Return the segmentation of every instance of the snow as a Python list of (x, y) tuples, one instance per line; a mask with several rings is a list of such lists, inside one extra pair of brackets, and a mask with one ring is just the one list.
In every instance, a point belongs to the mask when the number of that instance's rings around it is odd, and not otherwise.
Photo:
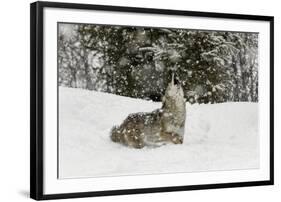
[(59, 32), (68, 39), (71, 39), (75, 34), (75, 25), (71, 24), (61, 24), (60, 22), (59, 27)]
[(115, 125), (119, 125), (126, 117), (129, 113), (140, 112), (148, 112), (160, 107), (161, 103), (119, 96), (111, 94), (72, 88), (59, 87), (59, 178), (74, 178), (131, 175), (188, 172), (195, 172), (242, 169), (254, 169), (259, 167), (258, 107), (258, 103), (232, 103), (191, 105), (186, 103), (186, 128), (185, 132), (184, 143), (180, 145), (171, 144), (156, 148), (132, 149), (111, 141), (110, 138), (110, 130)]

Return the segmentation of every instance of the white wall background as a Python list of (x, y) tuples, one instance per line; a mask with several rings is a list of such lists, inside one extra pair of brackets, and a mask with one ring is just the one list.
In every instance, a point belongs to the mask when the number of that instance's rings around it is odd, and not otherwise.
[[(29, 197), (29, 6), (30, 0), (17, 0), (9, 1), (1, 1), (0, 12), (0, 111), (0, 201), (14, 201), (18, 202), (30, 200)], [(131, 1), (127, 0), (68, 0), (72, 2), (112, 5), (161, 8), (202, 11), (265, 15), (271, 15), (275, 16), (275, 125), (275, 186), (224, 189), (196, 191), (150, 194), (93, 198), (75, 199), (67, 200), (86, 201), (91, 201), (93, 200), (102, 202), (151, 201), (214, 201), (218, 202), (223, 201), (233, 202), (242, 201), (278, 201), (281, 194), (281, 180), (280, 176), (281, 164), (280, 160), (281, 148), (280, 142), (281, 124), (281, 104), (281, 91), (278, 89), (281, 84), (281, 61), (279, 56), (281, 52), (280, 42), (281, 28), (281, 18), (280, 7), (277, 0), (273, 1), (267, 0), (234, 0), (230, 1), (222, 0), (214, 0), (210, 1), (206, 0), (172, 0), (168, 1), (160, 0), (135, 0)]]

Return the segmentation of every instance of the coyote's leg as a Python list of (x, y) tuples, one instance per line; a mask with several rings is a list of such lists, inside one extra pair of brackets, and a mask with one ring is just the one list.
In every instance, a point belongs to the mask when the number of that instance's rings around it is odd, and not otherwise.
[(183, 137), (180, 135), (176, 133), (170, 132), (161, 132), (161, 136), (162, 138), (175, 144), (182, 144), (183, 142)]

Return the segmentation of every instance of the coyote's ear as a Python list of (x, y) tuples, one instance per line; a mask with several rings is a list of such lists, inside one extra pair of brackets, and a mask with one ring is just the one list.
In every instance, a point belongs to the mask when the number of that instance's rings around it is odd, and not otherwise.
[(165, 109), (166, 108), (165, 95), (162, 99), (162, 107), (160, 108)]

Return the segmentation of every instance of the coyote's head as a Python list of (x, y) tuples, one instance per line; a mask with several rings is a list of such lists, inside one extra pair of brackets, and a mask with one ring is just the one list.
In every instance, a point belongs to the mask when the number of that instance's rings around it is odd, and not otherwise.
[(163, 108), (176, 108), (185, 106), (185, 102), (184, 93), (182, 87), (179, 82), (176, 82), (175, 84), (174, 75), (172, 75), (172, 79), (170, 83), (169, 83), (167, 88), (165, 92), (165, 94), (163, 98)]

